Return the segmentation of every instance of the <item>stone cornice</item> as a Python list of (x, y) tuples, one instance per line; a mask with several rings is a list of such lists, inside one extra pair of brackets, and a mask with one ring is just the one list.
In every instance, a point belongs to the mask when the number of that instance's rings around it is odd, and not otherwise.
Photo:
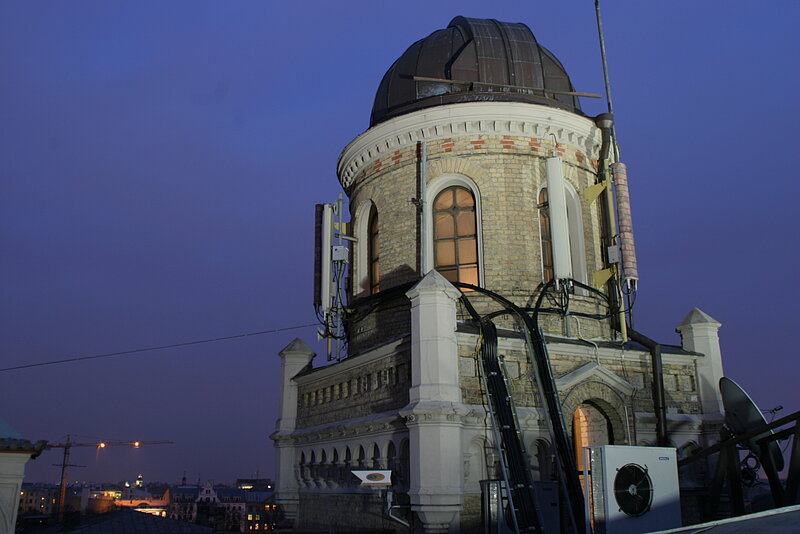
[(300, 386), (306, 385), (332, 377), (367, 365), (387, 357), (392, 356), (408, 348), (408, 337), (404, 337), (379, 346), (372, 350), (353, 357), (346, 358), (339, 362), (315, 369), (311, 372), (294, 378), (293, 380)]
[(600, 132), (591, 119), (566, 111), (546, 106), (514, 102), (474, 102), (438, 106), (403, 115), (379, 124), (360, 135), (343, 150), (337, 166), (337, 174), (343, 187), (348, 190), (360, 170), (377, 158), (390, 152), (417, 142), (482, 134), (490, 135), (529, 136), (533, 138), (554, 137), (559, 144), (570, 146), (585, 153), (591, 158), (597, 158), (600, 142)]
[(396, 411), (374, 414), (369, 416), (344, 420), (296, 430), (289, 437), (294, 443), (300, 445), (333, 442), (341, 440), (350, 440), (354, 438), (383, 433), (391, 433), (402, 427), (402, 419)]
[[(600, 346), (595, 348), (590, 340), (582, 340), (580, 344), (576, 343), (560, 342), (557, 336), (546, 334), (546, 343), (548, 351), (551, 355), (600, 358), (612, 360), (626, 360), (650, 364), (651, 356), (648, 351), (628, 348)], [(500, 352), (509, 351), (526, 352), (527, 348), (524, 339), (500, 336), (498, 338), (498, 348)], [(704, 358), (704, 354), (694, 353), (677, 354), (664, 352), (662, 358), (664, 363), (684, 365), (692, 363), (698, 358)], [(458, 345), (475, 345), (478, 341), (478, 335), (467, 332), (457, 332)], [(601, 343), (607, 342), (603, 339), (598, 339), (594, 342)]]
[(441, 401), (417, 401), (410, 404), (399, 411), (400, 416), (404, 418), (406, 426), (455, 424), (460, 426), (463, 422), (463, 418), (471, 414), (471, 410), (465, 405), (459, 402)]

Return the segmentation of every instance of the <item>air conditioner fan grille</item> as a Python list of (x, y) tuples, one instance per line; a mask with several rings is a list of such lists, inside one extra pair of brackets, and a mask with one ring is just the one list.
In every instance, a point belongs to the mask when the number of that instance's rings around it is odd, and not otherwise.
[(613, 484), (615, 498), (621, 512), (631, 516), (640, 516), (650, 509), (653, 496), (653, 484), (646, 468), (634, 463), (629, 463), (618, 469)]

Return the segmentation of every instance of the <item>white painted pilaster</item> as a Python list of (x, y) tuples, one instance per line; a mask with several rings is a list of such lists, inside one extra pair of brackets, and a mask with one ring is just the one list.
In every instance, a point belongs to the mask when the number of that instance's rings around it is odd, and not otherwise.
[(702, 353), (704, 357), (697, 358), (697, 386), (704, 413), (722, 413), (723, 409), (719, 389), (719, 381), (723, 374), (723, 370), (719, 336), (718, 332), (722, 324), (697, 308), (693, 308), (676, 328), (682, 339), (682, 346), (685, 350)]
[(440, 274), (435, 270), (430, 272), (406, 294), (411, 301), (411, 316), (412, 330), (411, 349), (412, 371), (412, 386), (409, 393), (410, 402), (427, 401), (461, 402), (461, 391), (458, 384), (458, 349), (456, 335), (456, 301), (460, 296), (460, 291), (453, 286)]
[(24, 477), (24, 466), (31, 457), (31, 452), (0, 452), (0, 533), (11, 534), (15, 533), (15, 525), (19, 506), (21, 485)]
[(296, 427), (298, 400), (298, 387), (293, 379), (303, 370), (309, 366), (315, 354), (301, 339), (297, 338), (286, 347), (278, 354), (281, 358), (280, 417), (276, 424), (276, 432), (270, 437), (275, 441), (276, 453), (276, 472), (277, 476), (276, 493), (276, 503), (280, 505), (288, 519), (296, 519), (299, 502), (299, 483), (297, 479), (295, 451), (291, 438), (292, 433)]
[(461, 293), (436, 271), (431, 271), (406, 294), (411, 301), (411, 350), (412, 386), (409, 393), (410, 404), (400, 412), (405, 418), (409, 429), (410, 461), (410, 482), (409, 495), (412, 509), (422, 521), (425, 532), (447, 532), (457, 528), (463, 488), (463, 469), (461, 435), (462, 418), (468, 411), (461, 403), (461, 392), (458, 382), (458, 349), (456, 337), (456, 301)]

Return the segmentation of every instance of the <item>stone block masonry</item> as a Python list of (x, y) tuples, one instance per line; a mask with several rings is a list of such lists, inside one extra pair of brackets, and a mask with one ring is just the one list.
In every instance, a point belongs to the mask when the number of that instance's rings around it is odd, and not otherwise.
[(375, 361), (324, 377), (318, 380), (313, 380), (308, 377), (298, 385), (298, 415), (297, 428), (301, 429), (341, 420), (343, 414), (347, 414), (348, 418), (356, 418), (401, 408), (408, 403), (408, 386), (410, 378), (409, 352), (406, 350)]

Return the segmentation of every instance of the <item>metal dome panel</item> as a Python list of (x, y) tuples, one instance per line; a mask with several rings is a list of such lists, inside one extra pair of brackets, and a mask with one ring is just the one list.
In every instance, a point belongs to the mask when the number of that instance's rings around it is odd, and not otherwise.
[(519, 101), (547, 105), (581, 113), (577, 97), (563, 93), (574, 89), (564, 68), (551, 52), (539, 45), (530, 29), (525, 24), (500, 22), (493, 19), (476, 19), (456, 16), (448, 26), (411, 45), (386, 73), (377, 91), (371, 119), (371, 126), (396, 116), (423, 108), (451, 103), (477, 101)]

